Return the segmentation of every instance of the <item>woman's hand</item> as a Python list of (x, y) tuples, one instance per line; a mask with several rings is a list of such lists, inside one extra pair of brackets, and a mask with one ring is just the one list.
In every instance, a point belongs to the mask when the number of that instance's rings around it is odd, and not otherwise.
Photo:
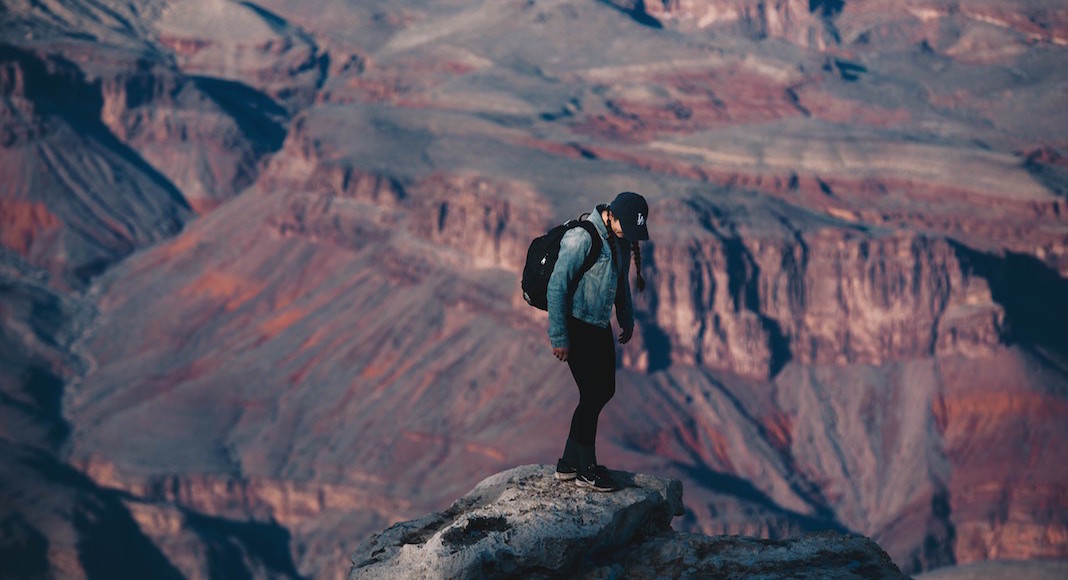
[(633, 331), (633, 327), (629, 329), (623, 329), (618, 338), (620, 344), (625, 344), (631, 339)]
[(569, 351), (569, 347), (553, 347), (553, 354), (558, 360), (567, 362)]

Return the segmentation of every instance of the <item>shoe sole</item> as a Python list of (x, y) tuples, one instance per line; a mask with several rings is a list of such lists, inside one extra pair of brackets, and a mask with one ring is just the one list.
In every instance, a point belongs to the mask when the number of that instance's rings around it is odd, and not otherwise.
[(569, 481), (573, 480), (577, 478), (577, 473), (555, 472), (555, 478), (560, 481)]
[(579, 487), (586, 488), (596, 491), (601, 492), (612, 492), (617, 490), (613, 487), (599, 487), (592, 483), (586, 481), (582, 479), (577, 479), (575, 484)]

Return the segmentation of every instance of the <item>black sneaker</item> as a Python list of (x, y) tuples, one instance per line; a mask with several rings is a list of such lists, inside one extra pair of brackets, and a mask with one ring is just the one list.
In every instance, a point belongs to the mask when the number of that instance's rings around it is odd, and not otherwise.
[(563, 458), (560, 458), (557, 463), (555, 475), (556, 479), (562, 481), (569, 481), (575, 479), (578, 474), (578, 470), (575, 466), (565, 462)]
[(584, 470), (579, 470), (576, 480), (576, 486), (589, 488), (599, 492), (612, 492), (620, 489), (619, 485), (613, 480), (606, 467), (598, 465), (593, 465)]
[(607, 467), (603, 465), (599, 464), (595, 464), (593, 467), (594, 472), (607, 478), (612, 479), (611, 475)]

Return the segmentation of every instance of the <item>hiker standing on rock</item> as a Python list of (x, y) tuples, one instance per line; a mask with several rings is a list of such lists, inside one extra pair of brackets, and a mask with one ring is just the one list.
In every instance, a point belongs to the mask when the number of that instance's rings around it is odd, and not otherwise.
[[(613, 305), (621, 331), (618, 338), (621, 345), (630, 341), (634, 327), (633, 308), (629, 283), (629, 265), (633, 254), (639, 292), (644, 290), (645, 282), (640, 271), (640, 254), (638, 242), (649, 239), (647, 228), (648, 204), (640, 194), (623, 191), (609, 204), (598, 205), (585, 219), (593, 223), (602, 243), (596, 243), (585, 228), (575, 227), (568, 230), (561, 239), (558, 259), (548, 282), (547, 293), (549, 320), (549, 336), (553, 354), (558, 360), (567, 362), (579, 390), (579, 402), (574, 412), (563, 455), (557, 463), (556, 477), (561, 480), (576, 480), (577, 485), (600, 491), (614, 491), (620, 488), (604, 467), (596, 462), (595, 443), (599, 413), (615, 393), (616, 352), (610, 322)], [(591, 249), (600, 246), (596, 260), (583, 275), (581, 271)]]

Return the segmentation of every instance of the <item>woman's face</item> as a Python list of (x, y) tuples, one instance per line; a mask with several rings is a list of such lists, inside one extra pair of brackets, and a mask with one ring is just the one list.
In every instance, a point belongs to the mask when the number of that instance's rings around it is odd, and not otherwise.
[(618, 238), (623, 239), (623, 232), (621, 222), (617, 219), (609, 212), (609, 222), (612, 231), (614, 235)]

